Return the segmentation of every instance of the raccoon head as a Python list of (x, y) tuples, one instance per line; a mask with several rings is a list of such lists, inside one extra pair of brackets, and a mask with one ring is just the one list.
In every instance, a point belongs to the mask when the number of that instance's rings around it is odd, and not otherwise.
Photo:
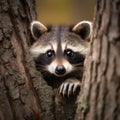
[(92, 30), (92, 23), (88, 21), (83, 21), (73, 26), (55, 26), (47, 27), (45, 26), (41, 23), (37, 21), (33, 21), (31, 24), (31, 32), (34, 39), (36, 40), (34, 44), (31, 46), (30, 51), (30, 52), (34, 59), (36, 64), (37, 70), (39, 70), (44, 73), (47, 72), (58, 77), (62, 77), (74, 71), (79, 71), (83, 66), (84, 60), (86, 55), (89, 51), (89, 40), (91, 36)]

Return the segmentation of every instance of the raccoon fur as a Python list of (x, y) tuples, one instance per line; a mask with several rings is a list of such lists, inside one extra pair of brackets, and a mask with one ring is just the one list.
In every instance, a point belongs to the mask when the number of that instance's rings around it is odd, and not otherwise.
[(82, 21), (75, 25), (67, 26), (63, 25), (59, 26), (45, 26), (41, 23), (38, 21), (33, 21), (31, 24), (31, 33), (35, 41), (31, 47), (30, 49), (30, 53), (32, 56), (34, 60), (36, 65), (36, 69), (42, 73), (43, 77), (49, 85), (53, 87), (54, 88), (59, 88), (59, 93), (63, 95), (68, 95), (73, 94), (81, 89), (80, 88), (83, 73), (84, 63), (85, 58), (89, 51), (89, 40), (91, 36), (92, 30), (92, 23), (88, 21)]

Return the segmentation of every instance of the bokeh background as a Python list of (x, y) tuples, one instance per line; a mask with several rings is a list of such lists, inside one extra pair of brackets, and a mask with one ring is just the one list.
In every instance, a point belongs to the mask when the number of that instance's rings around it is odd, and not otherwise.
[(36, 18), (44, 24), (51, 24), (55, 25), (62, 24), (69, 24), (78, 23), (80, 21), (84, 20), (88, 20), (93, 21), (94, 12), (94, 8), (95, 0), (36, 0), (37, 12), (37, 14), (38, 18)]

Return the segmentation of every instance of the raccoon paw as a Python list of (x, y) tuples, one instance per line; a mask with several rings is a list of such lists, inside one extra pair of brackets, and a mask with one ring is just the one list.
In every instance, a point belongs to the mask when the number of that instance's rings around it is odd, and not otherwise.
[(68, 96), (75, 93), (79, 88), (80, 90), (80, 85), (81, 85), (80, 81), (76, 80), (72, 79), (74, 80), (69, 79), (71, 80), (67, 79), (69, 80), (67, 80), (61, 84), (59, 94), (62, 94), (63, 96), (66, 95)]

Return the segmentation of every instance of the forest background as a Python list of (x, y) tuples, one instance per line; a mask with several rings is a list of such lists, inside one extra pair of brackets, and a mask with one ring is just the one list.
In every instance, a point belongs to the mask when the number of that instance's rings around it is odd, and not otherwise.
[(36, 4), (38, 20), (42, 22), (44, 24), (57, 24), (55, 25), (62, 24), (67, 24), (78, 23), (80, 21), (84, 20), (88, 20), (93, 21), (94, 8), (95, 0), (36, 0)]

